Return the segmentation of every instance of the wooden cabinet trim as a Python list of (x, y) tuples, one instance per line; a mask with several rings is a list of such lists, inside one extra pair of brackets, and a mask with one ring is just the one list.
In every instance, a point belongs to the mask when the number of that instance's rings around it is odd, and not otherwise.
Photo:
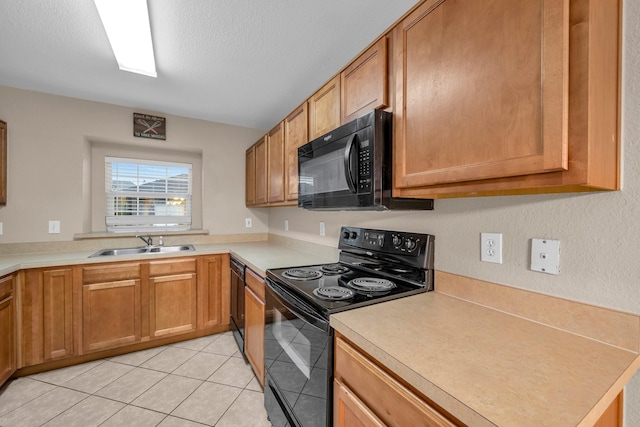
[(16, 298), (13, 291), (15, 276), (9, 275), (0, 279), (0, 287), (3, 291), (0, 300), (0, 386), (11, 377), (17, 368), (17, 344), (18, 338), (17, 333)]
[(245, 167), (246, 167), (245, 174), (245, 202), (246, 206), (252, 206), (256, 204), (256, 167), (255, 150), (255, 146), (251, 146), (246, 152)]
[(337, 380), (334, 380), (334, 425), (337, 427), (386, 427), (384, 423), (346, 386)]

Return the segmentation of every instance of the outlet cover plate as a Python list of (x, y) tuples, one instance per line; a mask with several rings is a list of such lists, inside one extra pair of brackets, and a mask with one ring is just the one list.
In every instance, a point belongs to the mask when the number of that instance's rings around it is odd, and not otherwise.
[(481, 233), (481, 261), (502, 264), (502, 233)]

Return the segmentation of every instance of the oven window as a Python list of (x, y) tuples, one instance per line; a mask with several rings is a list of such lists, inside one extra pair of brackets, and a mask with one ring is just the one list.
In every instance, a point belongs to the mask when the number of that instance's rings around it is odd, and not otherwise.
[(301, 424), (305, 427), (325, 427), (327, 419), (327, 384), (329, 376), (328, 367), (328, 346), (331, 342), (329, 334), (310, 325), (297, 317), (268, 294), (267, 313), (267, 325), (265, 331), (265, 362), (266, 368), (286, 404)]

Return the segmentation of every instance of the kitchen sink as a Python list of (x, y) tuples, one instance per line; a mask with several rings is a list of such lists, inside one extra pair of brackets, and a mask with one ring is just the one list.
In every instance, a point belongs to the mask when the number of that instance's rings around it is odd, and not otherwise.
[(194, 245), (188, 244), (186, 245), (160, 246), (148, 246), (129, 248), (105, 249), (99, 251), (89, 256), (90, 258), (94, 257), (115, 256), (147, 254), (163, 254), (187, 251), (195, 251)]

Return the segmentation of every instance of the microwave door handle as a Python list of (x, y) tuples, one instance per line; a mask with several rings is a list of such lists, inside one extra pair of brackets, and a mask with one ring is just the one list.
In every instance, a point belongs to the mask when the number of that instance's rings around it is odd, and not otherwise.
[(348, 186), (352, 193), (357, 193), (352, 172), (351, 163), (351, 159), (353, 148), (357, 134), (354, 134), (350, 136), (348, 141), (347, 141), (344, 158), (344, 162), (345, 174)]

